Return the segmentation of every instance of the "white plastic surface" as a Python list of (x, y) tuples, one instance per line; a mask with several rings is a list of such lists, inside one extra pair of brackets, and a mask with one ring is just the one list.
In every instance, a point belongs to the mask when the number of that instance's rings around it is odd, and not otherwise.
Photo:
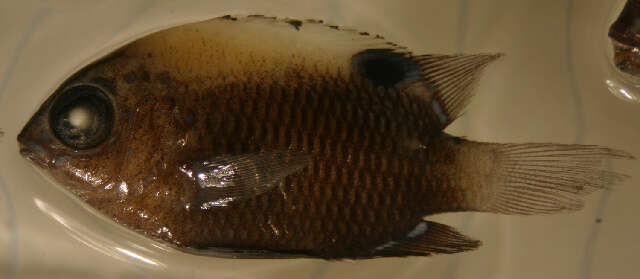
[(430, 218), (459, 228), (463, 233), (483, 241), (484, 245), (476, 251), (457, 255), (417, 258), (332, 262), (317, 260), (231, 260), (186, 254), (133, 233), (98, 215), (42, 176), (19, 155), (16, 136), (29, 117), (63, 80), (84, 65), (123, 44), (150, 32), (171, 26), (227, 14), (261, 14), (300, 18), (318, 18), (336, 24), (383, 35), (387, 39), (409, 47), (417, 53), (502, 52), (507, 55), (490, 67), (483, 77), (468, 112), (447, 130), (451, 133), (482, 141), (505, 142), (551, 142), (597, 144), (623, 149), (640, 157), (640, 105), (610, 95), (606, 81), (616, 77), (608, 62), (606, 26), (621, 7), (622, 0), (555, 0), (533, 1), (518, 0), (388, 1), (381, 0), (327, 1), (207, 1), (0, 1), (0, 128), (6, 133), (0, 140), (0, 278), (417, 278), (608, 278), (637, 276), (640, 227), (636, 213), (640, 210), (639, 166), (636, 162), (616, 163), (611, 166), (635, 177), (612, 190), (587, 197), (587, 206), (578, 213), (549, 216), (520, 217), (467, 213), (449, 214)]

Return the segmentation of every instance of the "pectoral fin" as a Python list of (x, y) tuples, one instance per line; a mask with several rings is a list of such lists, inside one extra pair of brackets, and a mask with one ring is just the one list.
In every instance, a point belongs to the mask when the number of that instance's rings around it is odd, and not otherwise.
[(206, 209), (217, 206), (226, 206), (229, 202), (251, 198), (266, 192), (278, 185), (285, 177), (301, 170), (310, 163), (310, 154), (292, 151), (262, 151), (262, 152), (234, 155), (221, 155), (209, 160), (191, 162), (183, 165), (180, 169), (190, 180), (194, 181), (197, 190), (196, 201), (202, 209)]
[(423, 221), (418, 224), (405, 238), (391, 241), (376, 248), (375, 254), (378, 256), (388, 257), (409, 256), (424, 256), (434, 254), (452, 254), (476, 249), (481, 245), (480, 241), (472, 239), (459, 233), (455, 229), (443, 224), (429, 221)]

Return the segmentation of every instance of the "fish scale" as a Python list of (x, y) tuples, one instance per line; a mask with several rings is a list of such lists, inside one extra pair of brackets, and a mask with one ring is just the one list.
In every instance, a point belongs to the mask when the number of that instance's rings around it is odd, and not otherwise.
[[(333, 165), (333, 168), (322, 167), (314, 173), (314, 177), (328, 177), (327, 185), (332, 185), (322, 188), (316, 187), (315, 189), (319, 190), (324, 189), (324, 192), (321, 191), (310, 194), (306, 193), (301, 194), (306, 197), (311, 196), (324, 202), (319, 203), (320, 207), (317, 211), (312, 209), (305, 219), (312, 219), (316, 218), (323, 219), (331, 219), (340, 218), (338, 211), (327, 210), (328, 204), (334, 204), (331, 202), (333, 189), (338, 189), (342, 190), (345, 186), (335, 184), (341, 182), (337, 179), (337, 175), (332, 175), (330, 170), (336, 171), (336, 165), (338, 165), (337, 158), (334, 157), (335, 163), (325, 162), (318, 166), (327, 165)], [(356, 200), (356, 205), (361, 207), (355, 211), (364, 212), (368, 212), (362, 209), (369, 206), (368, 201), (373, 201), (376, 206), (381, 194), (384, 195), (385, 192), (380, 188), (375, 189), (374, 178), (365, 174), (364, 191), (359, 191), (361, 198)], [(282, 199), (280, 195), (276, 195), (267, 200), (263, 199), (256, 199), (263, 206), (257, 205), (262, 210), (272, 210), (281, 214), (278, 199)], [(366, 214), (361, 213), (360, 218), (363, 223), (373, 225), (376, 219), (380, 219), (384, 220), (388, 219), (386, 211), (381, 212), (370, 212)], [(303, 102), (303, 104), (311, 104), (311, 108), (304, 106), (299, 106), (317, 113), (322, 113), (318, 105), (311, 102)], [(286, 104), (278, 104), (279, 99), (271, 100), (275, 107), (286, 107)], [(367, 121), (361, 116), (353, 120), (355, 123)], [(272, 119), (270, 115), (277, 115), (279, 111), (271, 111), (265, 118)], [(335, 228), (330, 226), (325, 229), (329, 232), (333, 232)], [(312, 146), (308, 145), (301, 148), (304, 149), (313, 150)], [(350, 212), (354, 207), (346, 207), (345, 211)], [(370, 167), (373, 169), (381, 169), (374, 164)], [(324, 133), (318, 132), (315, 136), (321, 137)], [(294, 194), (289, 195), (293, 199), (299, 198)], [(354, 138), (355, 132), (350, 135), (346, 138)], [(356, 219), (351, 219), (348, 221), (355, 222), (361, 221)], [(288, 188), (297, 188), (294, 184)], [(348, 226), (343, 223), (339, 223), (346, 228)], [(378, 160), (374, 159), (370, 162), (378, 162)], [(370, 229), (365, 229), (365, 231), (373, 231)], [(312, 129), (317, 125), (311, 125)], [(228, 243), (220, 243), (223, 244), (231, 245)], [(315, 169), (312, 165), (310, 169)], [(272, 205), (268, 207), (263, 205)], [(302, 109), (297, 110), (302, 112)], [(335, 148), (340, 150), (340, 147)], [(315, 98), (308, 98), (312, 100)], [(377, 180), (381, 180), (379, 177)], [(305, 235), (306, 232), (301, 235)], [(369, 232), (372, 234), (375, 232)]]
[[(21, 154), (89, 205), (124, 226), (155, 239), (170, 243), (186, 252), (236, 258), (317, 257), (329, 259), (418, 256), (469, 251), (481, 244), (445, 225), (424, 219), (441, 212), (473, 211), (509, 214), (535, 214), (579, 210), (583, 203), (580, 197), (624, 180), (626, 176), (604, 169), (605, 159), (632, 159), (631, 154), (604, 147), (583, 145), (479, 143), (447, 134), (442, 131), (462, 114), (482, 69), (501, 54), (416, 55), (380, 36), (314, 21), (272, 18), (261, 16), (237, 17), (227, 16), (157, 31), (125, 45), (72, 75), (58, 87), (23, 128), (18, 138)], [(78, 126), (68, 119), (78, 110), (90, 111), (85, 124)]]

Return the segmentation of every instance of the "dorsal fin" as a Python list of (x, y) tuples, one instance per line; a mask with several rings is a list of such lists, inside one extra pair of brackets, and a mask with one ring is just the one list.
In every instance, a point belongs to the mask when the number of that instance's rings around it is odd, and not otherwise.
[[(500, 56), (500, 54), (456, 55), (413, 55), (407, 48), (385, 40), (382, 36), (329, 24), (319, 20), (302, 20), (255, 15), (251, 16), (226, 16), (165, 30), (133, 43), (132, 52), (139, 48), (139, 55), (146, 55), (150, 52), (158, 52), (156, 56), (165, 56), (172, 51), (171, 46), (182, 44), (201, 44), (215, 51), (228, 48), (233, 49), (234, 55), (197, 56), (197, 61), (186, 61), (179, 59), (162, 60), (167, 68), (175, 69), (177, 76), (188, 78), (191, 73), (217, 75), (222, 68), (227, 73), (241, 73), (237, 75), (228, 75), (226, 80), (237, 80), (241, 83), (247, 69), (251, 69), (252, 76), (264, 73), (286, 77), (288, 65), (296, 69), (341, 75), (345, 78), (358, 77), (371, 82), (374, 86), (417, 94), (429, 104), (440, 123), (439, 128), (444, 128), (459, 116), (472, 95), (472, 89), (482, 70), (486, 65)], [(248, 63), (252, 65), (257, 61), (262, 63), (259, 69), (247, 67)], [(161, 52), (157, 46), (168, 45)], [(167, 39), (173, 40), (169, 45)]]
[(399, 91), (417, 95), (430, 105), (442, 128), (447, 126), (460, 116), (473, 95), (472, 90), (483, 69), (492, 61), (499, 58), (502, 54), (450, 55), (428, 55), (414, 56), (409, 52), (401, 48), (388, 48), (384, 49), (365, 49), (352, 57), (352, 66), (354, 71), (377, 87), (393, 88)]
[(472, 91), (475, 83), (478, 79), (483, 69), (491, 62), (502, 56), (502, 54), (478, 54), (472, 55), (458, 54), (456, 55), (422, 55), (411, 58), (418, 64), (422, 72), (422, 78), (428, 88), (434, 91), (431, 101), (435, 112), (445, 127), (451, 123), (462, 114), (470, 99), (473, 95)]
[[(301, 42), (313, 42), (317, 44), (321, 44), (325, 42), (331, 42), (331, 48), (346, 48), (351, 50), (353, 55), (359, 51), (371, 48), (381, 48), (399, 50), (407, 49), (395, 43), (386, 41), (383, 36), (360, 31), (353, 28), (328, 23), (322, 20), (314, 19), (281, 18), (262, 15), (236, 16), (230, 16), (225, 16), (212, 19), (213, 20), (228, 20), (242, 24), (250, 24), (255, 23), (280, 29), (280, 33), (289, 31), (299, 37)], [(314, 48), (315, 45), (309, 47)]]
[(481, 244), (481, 242), (470, 238), (461, 234), (454, 229), (446, 225), (430, 221), (422, 221), (403, 239), (391, 241), (376, 248), (375, 254), (378, 256), (424, 256), (434, 254), (452, 254), (477, 249)]
[[(253, 16), (225, 16), (203, 21), (181, 25), (150, 34), (123, 47), (123, 51), (130, 57), (143, 59), (154, 56), (154, 62), (167, 69), (178, 79), (191, 79), (203, 75), (219, 76), (225, 74), (224, 82), (243, 82), (246, 77), (268, 75), (270, 79), (286, 78), (292, 72), (305, 72), (336, 75), (334, 77), (347, 79), (352, 77), (351, 58), (359, 52), (369, 49), (390, 49), (396, 51), (403, 51), (402, 47), (386, 41), (382, 37), (348, 28), (332, 25), (316, 20), (300, 20), (288, 18), (278, 18), (255, 15)], [(193, 55), (191, 50), (212, 55)], [(213, 79), (212, 83), (222, 82)]]

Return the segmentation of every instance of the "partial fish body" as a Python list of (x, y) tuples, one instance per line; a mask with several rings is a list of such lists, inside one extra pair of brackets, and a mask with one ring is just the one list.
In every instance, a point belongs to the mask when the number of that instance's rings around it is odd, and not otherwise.
[(640, 26), (637, 24), (640, 19), (640, 0), (627, 0), (626, 4), (616, 19), (611, 25), (608, 33), (614, 52), (613, 62), (617, 69), (636, 78), (640, 77), (640, 57), (639, 53), (640, 43)]
[(480, 243), (445, 225), (423, 220), (423, 216), (452, 211), (475, 211), (511, 214), (534, 214), (578, 210), (582, 205), (581, 196), (620, 181), (626, 177), (601, 168), (606, 158), (632, 158), (627, 153), (597, 146), (546, 144), (498, 144), (473, 142), (445, 134), (442, 130), (460, 115), (471, 96), (471, 89), (481, 70), (500, 55), (416, 55), (377, 36), (311, 21), (283, 20), (258, 16), (238, 18), (228, 16), (159, 31), (131, 43), (73, 75), (43, 104), (18, 137), (23, 155), (42, 168), (87, 203), (123, 225), (147, 235), (183, 247), (217, 251), (219, 256), (246, 257), (282, 257), (363, 258), (461, 252), (478, 247)]

